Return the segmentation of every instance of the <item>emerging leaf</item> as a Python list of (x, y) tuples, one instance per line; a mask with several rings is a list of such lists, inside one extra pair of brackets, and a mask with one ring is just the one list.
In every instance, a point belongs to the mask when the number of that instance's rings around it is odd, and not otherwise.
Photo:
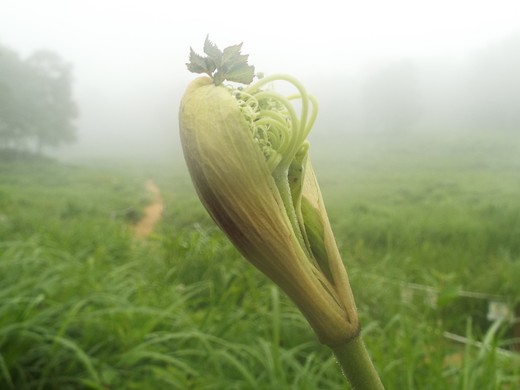
[(247, 63), (241, 63), (234, 66), (228, 71), (226, 72), (225, 77), (228, 81), (236, 82), (244, 84), (249, 84), (253, 81), (254, 77), (254, 66), (247, 65)]
[[(308, 158), (308, 144), (305, 140), (306, 129), (312, 125), (316, 110), (311, 116), (297, 118), (295, 111), (289, 108), (290, 101), (272, 92), (258, 89), (270, 81), (266, 78), (247, 88), (241, 90), (216, 85), (224, 79), (248, 81), (252, 74), (252, 67), (243, 62), (233, 68), (233, 72), (224, 73), (223, 69), (217, 69), (212, 79), (205, 77), (194, 80), (187, 89), (181, 103), (179, 122), (184, 155), (195, 187), (203, 204), (214, 220), (244, 257), (277, 284), (298, 306), (322, 342), (331, 346), (341, 344), (355, 337), (359, 331), (359, 322), (347, 275), (336, 246), (313, 171)], [(310, 98), (296, 81), (302, 100), (302, 113), (307, 111)], [(287, 76), (281, 76), (286, 80), (295, 80)], [(238, 52), (238, 47), (229, 51)], [(239, 54), (237, 59), (244, 60)]]
[(214, 43), (209, 40), (209, 36), (207, 36), (204, 45), (204, 51), (206, 57), (197, 54), (190, 47), (190, 62), (186, 64), (190, 72), (197, 73), (203, 73), (207, 74), (212, 78), (215, 85), (221, 85), (225, 80), (245, 84), (250, 84), (254, 78), (254, 66), (248, 65), (248, 55), (241, 55), (242, 43), (230, 46), (221, 51)]
[(209, 34), (206, 38), (204, 45), (204, 52), (213, 63), (215, 64), (216, 68), (220, 67), (222, 64), (222, 58), (223, 54), (221, 50), (213, 43), (209, 40)]
[(235, 64), (238, 65), (238, 64), (247, 63), (249, 55), (241, 55), (242, 43), (236, 45), (230, 46), (224, 49), (223, 53), (222, 64), (231, 67)]
[(203, 57), (198, 54), (191, 48), (190, 49), (190, 53), (189, 60), (190, 62), (186, 64), (189, 71), (193, 73), (207, 73), (211, 74), (211, 72), (213, 72), (208, 69), (208, 64), (205, 57)]

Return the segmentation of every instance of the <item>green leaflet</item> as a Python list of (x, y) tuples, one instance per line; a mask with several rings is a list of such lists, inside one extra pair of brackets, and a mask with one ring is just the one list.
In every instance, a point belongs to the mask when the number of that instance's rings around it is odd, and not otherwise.
[(324, 238), (325, 234), (320, 211), (314, 207), (312, 205), (304, 196), (301, 202), (301, 212), (305, 225), (304, 227), (306, 235), (311, 251), (321, 270), (329, 281), (334, 284), (334, 280), (329, 265), (329, 260)]
[(308, 156), (309, 143), (305, 141), (289, 166), (288, 175), (288, 180), (291, 191), (292, 202), (299, 224), (301, 233), (306, 246), (307, 252), (316, 262), (319, 267), (329, 281), (334, 284), (332, 273), (330, 269), (328, 256), (325, 245), (323, 221), (320, 211), (313, 206), (302, 194), (304, 179), (305, 179)]
[(304, 142), (299, 150), (295, 156), (289, 167), (288, 174), (288, 179), (289, 185), (291, 189), (291, 194), (294, 206), (297, 210), (300, 208), (302, 193), (303, 183), (305, 172), (305, 168), (308, 156), (308, 152), (309, 146), (308, 142)]
[(289, 167), (287, 175), (287, 179), (290, 189), (291, 197), (285, 201), (292, 204), (288, 206), (293, 208), (295, 214), (302, 239), (302, 243), (305, 247), (304, 249), (312, 261), (312, 250), (306, 233), (304, 216), (303, 216), (301, 207), (303, 186), (306, 170), (308, 155), (309, 144), (306, 140), (302, 145), (300, 149), (296, 154)]

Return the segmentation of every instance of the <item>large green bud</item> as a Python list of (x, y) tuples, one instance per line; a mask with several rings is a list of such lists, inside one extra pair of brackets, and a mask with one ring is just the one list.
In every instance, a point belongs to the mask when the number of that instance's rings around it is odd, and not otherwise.
[[(180, 133), (185, 159), (193, 182), (201, 201), (211, 216), (245, 258), (277, 284), (295, 303), (307, 319), (322, 343), (333, 346), (347, 342), (358, 334), (359, 326), (357, 312), (345, 269), (336, 245), (321, 195), (308, 155), (307, 135), (315, 118), (317, 105), (298, 82), (289, 76), (272, 76), (242, 90), (214, 84), (211, 77), (199, 77), (189, 85), (182, 99), (179, 113)], [(282, 79), (293, 84), (298, 90), (296, 95), (284, 97), (264, 88), (272, 79)], [(301, 100), (298, 109), (291, 106), (295, 99)], [(310, 105), (314, 111), (309, 115)]]

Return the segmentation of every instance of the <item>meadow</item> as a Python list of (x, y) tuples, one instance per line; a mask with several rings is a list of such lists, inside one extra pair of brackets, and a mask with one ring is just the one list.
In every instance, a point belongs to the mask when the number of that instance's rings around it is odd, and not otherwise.
[[(22, 159), (0, 158), (0, 389), (348, 389), (331, 352), (319, 344), (302, 316), (274, 285), (244, 261), (206, 214), (197, 198), (180, 157), (160, 163), (120, 162), (116, 164), (60, 162), (48, 159)], [(512, 389), (520, 387), (519, 321), (520, 277), (520, 138), (500, 136), (430, 138), (426, 136), (396, 140), (382, 138), (352, 139), (342, 143), (313, 142), (311, 154), (337, 240), (350, 276), (361, 319), (365, 341), (387, 389)], [(133, 229), (151, 200), (144, 184), (151, 178), (160, 189), (165, 210), (153, 233), (145, 239), (135, 238)], [(490, 307), (499, 307), (498, 314), (490, 315)]]

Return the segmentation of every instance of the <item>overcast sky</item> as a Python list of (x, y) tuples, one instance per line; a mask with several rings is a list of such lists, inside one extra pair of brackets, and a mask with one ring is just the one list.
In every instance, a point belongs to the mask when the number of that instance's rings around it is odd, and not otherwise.
[[(250, 62), (265, 73), (284, 72), (292, 74), (303, 80), (336, 77), (341, 78), (375, 62), (389, 58), (410, 57), (457, 57), (520, 31), (520, 2), (516, 0), (451, 0), (419, 1), (405, 0), (321, 1), (245, 0), (238, 1), (94, 0), (0, 0), (0, 43), (26, 55), (37, 49), (44, 48), (54, 50), (74, 65), (75, 95), (81, 108), (80, 139), (93, 142), (101, 134), (125, 135), (130, 138), (148, 130), (152, 134), (166, 131), (165, 120), (174, 121), (182, 88), (194, 77), (185, 69), (190, 45), (200, 51), (206, 34), (221, 47), (244, 41), (243, 53), (250, 54)], [(109, 143), (116, 140), (106, 135)]]

